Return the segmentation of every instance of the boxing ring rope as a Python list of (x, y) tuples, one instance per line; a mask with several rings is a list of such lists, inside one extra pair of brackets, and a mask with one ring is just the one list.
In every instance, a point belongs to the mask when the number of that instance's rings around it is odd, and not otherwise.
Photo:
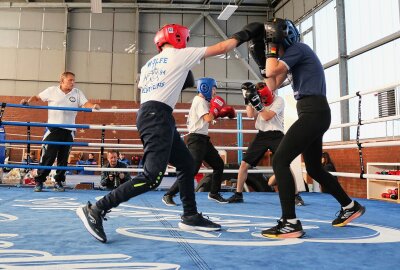
[[(3, 125), (25, 126), (44, 127), (58, 127), (103, 130), (118, 130), (137, 131), (137, 127), (133, 126), (111, 125), (107, 126), (101, 125), (84, 125), (80, 124), (70, 125), (65, 125), (42, 123), (33, 122), (29, 123), (14, 121), (3, 121)], [(31, 109), (42, 109), (63, 110), (87, 112), (110, 113), (135, 113), (140, 109), (102, 109), (98, 110), (86, 108), (72, 108), (44, 106), (28, 106), (16, 104), (7, 104), (8, 107)], [(17, 168), (34, 168), (55, 169), (97, 171), (113, 171), (112, 168), (97, 168), (93, 167), (89, 168), (70, 166), (65, 167), (49, 166), (40, 166), (24, 165), (0, 164), (0, 167)], [(365, 147), (393, 146), (400, 145), (400, 142), (383, 142), (363, 143), (328, 146), (324, 146), (324, 149), (345, 148), (360, 148), (361, 144)], [(127, 149), (136, 148), (142, 148), (142, 144), (128, 144), (94, 143), (75, 142), (69, 143), (73, 146), (100, 147), (123, 147)], [(400, 116), (390, 116), (384, 118), (365, 120), (361, 120), (357, 123), (347, 123), (330, 126), (330, 129), (340, 128), (394, 120), (400, 119)], [(335, 100), (330, 101), (329, 104), (353, 98), (358, 96), (360, 99), (362, 95), (392, 90), (400, 85), (396, 84), (377, 89), (357, 92), (356, 94), (348, 95)], [(400, 180), (400, 176), (370, 174), (344, 173), (337, 172), (332, 174), (337, 176), (361, 178), (363, 177), (381, 179)], [(259, 132), (256, 130), (226, 129), (209, 129), (209, 133), (229, 133), (240, 134), (247, 133), (254, 134)], [(43, 144), (43, 141), (15, 140), (5, 140), (0, 143), (31, 144)], [(216, 149), (221, 150), (244, 150), (248, 147), (236, 146), (217, 146)], [(273, 173), (271, 169), (263, 170), (251, 169), (248, 173)], [(189, 109), (175, 109), (174, 113), (187, 113)], [(126, 169), (127, 172), (142, 172), (144, 169)], [(231, 170), (227, 169), (223, 172), (230, 173), (237, 173), (239, 170)], [(202, 169), (198, 172), (208, 173), (212, 172), (212, 170)], [(240, 113), (247, 112), (244, 110), (236, 110), (239, 114), (238, 118), (242, 118)], [(178, 128), (178, 132), (188, 132), (188, 129)], [(65, 144), (62, 142), (46, 142), (46, 144)], [(166, 172), (175, 172), (175, 169), (167, 169)], [(103, 139), (106, 140), (120, 140), (118, 139)], [(121, 171), (119, 168), (114, 171)]]
[[(0, 164), (0, 168), (12, 168), (35, 169), (42, 169), (55, 170), (78, 171), (88, 171), (101, 172), (105, 171), (114, 172), (144, 172), (144, 170), (140, 168), (112, 168), (100, 167), (78, 166), (44, 166), (40, 165), (22, 164)], [(252, 173), (273, 173), (272, 167), (271, 169), (251, 169), (247, 172)], [(214, 171), (211, 169), (200, 169), (198, 173), (211, 173)], [(236, 173), (239, 171), (236, 169), (224, 169), (224, 173)], [(166, 169), (166, 173), (175, 173), (177, 169), (170, 168), (172, 169)]]

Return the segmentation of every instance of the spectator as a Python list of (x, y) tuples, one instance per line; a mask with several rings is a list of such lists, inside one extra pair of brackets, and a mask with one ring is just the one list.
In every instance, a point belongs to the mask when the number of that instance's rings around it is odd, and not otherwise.
[(323, 152), (322, 155), (321, 162), (324, 169), (329, 172), (336, 172), (336, 169), (332, 161), (328, 152)]
[[(90, 165), (90, 167), (95, 167), (97, 164), (97, 160), (96, 162), (95, 155), (93, 153), (89, 153), (88, 155), (88, 159), (86, 161), (86, 165)], [(87, 175), (94, 175), (94, 171), (85, 171), (83, 172)]]
[(26, 154), (25, 152), (22, 160), (22, 164), (28, 164), (37, 163), (37, 160), (33, 157), (35, 156), (35, 152), (31, 152), (29, 155), (29, 159), (27, 153)]
[[(119, 186), (119, 185), (131, 180), (130, 174), (127, 172), (104, 171), (103, 171), (101, 177), (101, 182), (100, 180), (101, 187), (108, 190), (112, 190)], [(118, 155), (117, 151), (113, 150), (111, 150), (107, 153), (107, 157), (108, 163), (105, 167), (106, 168), (127, 168), (127, 167), (126, 163), (124, 163), (118, 160)]]
[[(97, 163), (95, 159), (94, 160), (94, 155), (93, 153), (89, 153), (88, 155), (88, 159), (86, 160), (84, 159), (84, 155), (81, 151), (78, 156), (79, 158), (77, 162), (76, 163), (77, 166), (84, 167), (87, 165), (97, 165)], [(77, 173), (81, 175), (94, 175), (94, 171), (89, 171), (81, 170), (77, 172)]]
[(119, 158), (118, 162), (119, 161), (126, 164), (128, 166), (130, 165), (130, 161), (125, 157), (125, 154), (120, 152), (119, 154)]

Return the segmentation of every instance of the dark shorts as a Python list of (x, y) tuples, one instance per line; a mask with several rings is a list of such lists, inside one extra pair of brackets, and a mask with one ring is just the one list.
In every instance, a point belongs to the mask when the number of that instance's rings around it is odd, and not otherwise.
[(254, 139), (249, 146), (247, 151), (244, 156), (243, 161), (249, 164), (253, 167), (257, 165), (259, 161), (263, 158), (264, 154), (269, 150), (274, 153), (278, 147), (284, 135), (281, 131), (259, 131)]

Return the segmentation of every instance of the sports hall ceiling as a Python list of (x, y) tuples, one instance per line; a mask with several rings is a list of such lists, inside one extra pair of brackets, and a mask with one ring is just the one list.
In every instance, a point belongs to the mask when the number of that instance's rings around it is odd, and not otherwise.
[[(268, 10), (272, 10), (284, 0), (206, 0), (102, 0), (103, 8), (110, 7), (121, 8), (138, 7), (142, 9), (150, 9), (165, 8), (171, 10), (175, 9), (188, 10), (221, 11), (223, 7), (229, 4), (235, 4), (239, 6), (237, 12), (265, 12)], [(84, 7), (90, 7), (91, 0), (22, 0), (6, 1), (2, 0), (0, 3), (1, 6), (8, 5), (17, 7), (30, 6), (55, 6), (64, 5), (75, 8)]]

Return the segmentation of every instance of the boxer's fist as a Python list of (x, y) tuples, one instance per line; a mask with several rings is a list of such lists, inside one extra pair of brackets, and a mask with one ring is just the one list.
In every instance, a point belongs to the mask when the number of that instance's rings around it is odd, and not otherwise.
[(222, 117), (227, 117), (231, 119), (236, 117), (235, 109), (233, 107), (229, 106), (225, 106), (220, 110), (219, 115), (219, 117), (224, 118)]

